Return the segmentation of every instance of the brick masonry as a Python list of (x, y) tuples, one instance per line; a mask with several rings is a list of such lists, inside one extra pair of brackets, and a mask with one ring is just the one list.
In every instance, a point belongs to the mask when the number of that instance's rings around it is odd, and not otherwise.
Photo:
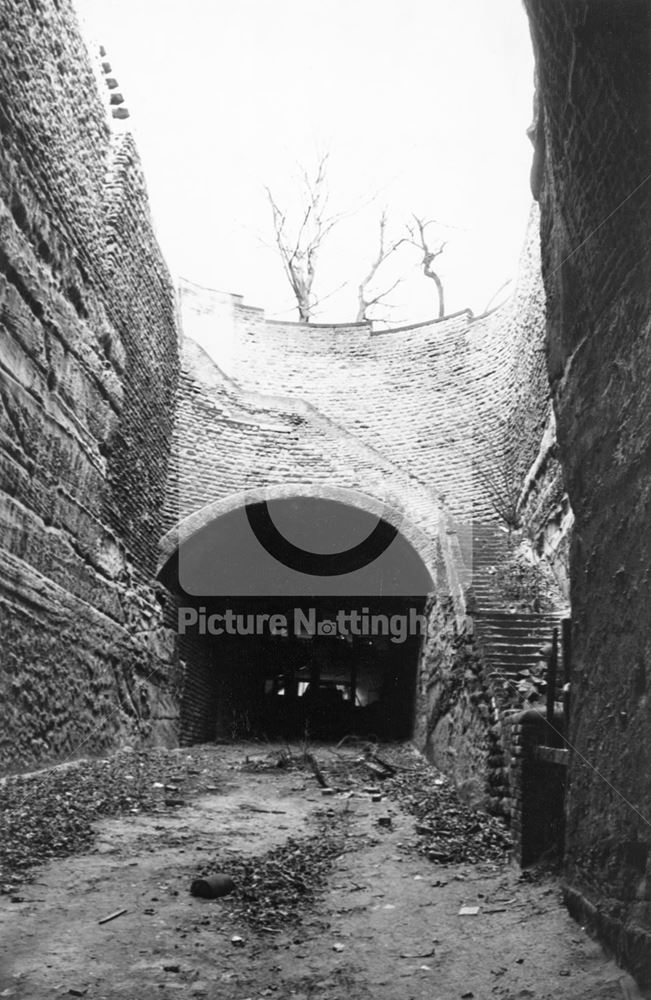
[[(298, 494), (329, 496), (332, 489), (356, 491), (355, 503), (390, 503), (400, 516), (402, 528), (430, 569), (435, 597), (429, 605), (433, 635), (420, 654), (415, 740), (440, 767), (452, 774), (467, 800), (510, 817), (512, 796), (502, 710), (512, 704), (473, 635), (472, 620), (464, 621), (465, 599), (472, 591), (474, 546), (483, 530), (502, 537), (486, 478), (508, 475), (508, 487), (523, 495), (523, 510), (541, 553), (566, 571), (563, 548), (568, 522), (549, 400), (543, 343), (544, 315), (538, 244), (538, 214), (533, 209), (513, 298), (488, 316), (474, 317), (467, 312), (407, 329), (375, 332), (366, 324), (323, 326), (267, 321), (262, 310), (246, 306), (241, 299), (184, 282), (179, 290), (184, 339), (175, 447), (178, 493), (169, 495), (165, 515), (169, 530), (162, 542), (161, 564), (173, 557), (180, 537), (185, 539), (211, 519), (240, 505), (247, 488), (271, 497)], [(200, 679), (190, 681), (183, 709), (189, 726), (201, 728)], [(540, 633), (549, 639), (554, 618), (540, 623)], [(449, 547), (448, 519), (453, 518), (455, 546)]]
[[(437, 599), (429, 606), (436, 636), (421, 652), (417, 730), (419, 741), (436, 761), (444, 759), (469, 799), (509, 813), (501, 724), (490, 672), (464, 619), (464, 602), (473, 577), (473, 540), (482, 526), (495, 529), (497, 521), (486, 479), (508, 470), (510, 490), (525, 486), (522, 504), (542, 554), (564, 566), (568, 514), (552, 423), (544, 351), (544, 292), (540, 274), (538, 209), (532, 211), (514, 294), (500, 309), (476, 318), (466, 311), (428, 324), (382, 332), (357, 324), (336, 327), (272, 322), (237, 298), (184, 283), (179, 291), (185, 338), (179, 352), (173, 290), (154, 237), (137, 152), (107, 85), (106, 70), (88, 56), (69, 2), (34, 0), (28, 6), (7, 2), (0, 16), (12, 49), (3, 51), (0, 174), (2, 327), (0, 483), (3, 732), (0, 755), (6, 768), (105, 748), (123, 739), (176, 740), (179, 734), (178, 692), (184, 691), (184, 739), (208, 739), (206, 698), (216, 698), (213, 655), (205, 645), (174, 641), (174, 602), (155, 582), (155, 574), (174, 558), (179, 537), (240, 506), (247, 490), (269, 497), (296, 495), (350, 499), (364, 510), (394, 522), (428, 569)], [(455, 520), (454, 545), (446, 525)]]
[[(97, 750), (134, 737), (174, 740), (178, 734), (179, 651), (173, 649), (173, 605), (157, 589), (153, 573), (173, 555), (178, 524), (194, 529), (248, 488), (315, 493), (348, 489), (372, 512), (388, 508), (440, 583), (435, 552), (440, 505), (458, 520), (458, 544), (445, 570), (462, 582), (451, 605), (431, 605), (438, 635), (421, 656), (419, 733), (435, 758), (457, 739), (455, 772), (461, 784), (482, 767), (489, 774), (518, 766), (490, 741), (496, 734), (490, 693), (469, 640), (458, 640), (472, 560), (471, 522), (496, 524), (484, 473), (497, 463), (523, 491), (521, 507), (540, 551), (570, 587), (574, 620), (573, 725), (566, 840), (568, 901), (643, 982), (651, 981), (650, 788), (642, 763), (649, 760), (648, 636), (649, 578), (650, 297), (648, 65), (651, 34), (647, 0), (619, 4), (528, 0), (539, 80), (532, 187), (540, 205), (542, 280), (535, 208), (511, 300), (486, 317), (458, 316), (386, 333), (358, 325), (323, 327), (271, 322), (239, 299), (185, 284), (180, 291), (185, 333), (174, 448), (172, 438), (179, 359), (173, 290), (153, 234), (137, 152), (101, 69), (86, 53), (70, 0), (6, 0), (0, 11), (0, 326), (0, 625), (2, 637), (0, 759), (5, 768)], [(205, 696), (197, 676), (185, 678), (188, 704)], [(197, 649), (179, 656), (208, 670)], [(219, 369), (191, 339), (216, 351)], [(571, 575), (567, 576), (569, 533), (573, 520)], [(512, 732), (514, 747), (525, 746), (528, 735)]]
[[(514, 294), (507, 303), (487, 316), (474, 318), (469, 311), (438, 321), (398, 330), (374, 331), (366, 324), (327, 326), (267, 321), (262, 310), (246, 306), (240, 299), (183, 282), (179, 292), (184, 336), (203, 346), (217, 362), (222, 373), (246, 391), (306, 402), (341, 432), (408, 472), (412, 480), (430, 490), (436, 499), (443, 493), (455, 515), (467, 519), (490, 510), (481, 481), (482, 467), (495, 463), (495, 452), (507, 454), (522, 479), (535, 458), (550, 411), (542, 340), (544, 323), (543, 291), (540, 276), (537, 210), (533, 210)], [(311, 477), (314, 471), (296, 454), (295, 462), (303, 477)]]

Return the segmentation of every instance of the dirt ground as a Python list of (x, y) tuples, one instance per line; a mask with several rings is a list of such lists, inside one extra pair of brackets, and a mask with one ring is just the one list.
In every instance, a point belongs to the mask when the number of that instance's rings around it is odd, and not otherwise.
[[(494, 861), (463, 865), (435, 864), (419, 853), (414, 818), (389, 797), (377, 802), (362, 788), (324, 796), (309, 769), (249, 768), (246, 757), (261, 760), (261, 745), (202, 748), (201, 764), (209, 789), (163, 812), (133, 814), (96, 822), (96, 840), (90, 851), (44, 864), (18, 894), (0, 896), (0, 997), (35, 1000), (79, 995), (91, 1000), (151, 1000), (169, 997), (244, 1000), (271, 997), (280, 1000), (471, 1000), (636, 1000), (644, 995), (564, 911), (557, 883), (550, 877), (524, 878), (512, 865)], [(293, 925), (290, 911), (272, 926), (254, 929), (228, 896), (213, 901), (193, 897), (188, 890), (194, 877), (222, 855), (260, 856), (271, 848), (314, 835), (325, 824), (342, 838), (325, 886)], [(318, 757), (326, 774), (336, 750), (319, 746)], [(123, 908), (126, 912), (105, 924), (98, 921)], [(477, 913), (460, 914), (461, 907), (478, 907)]]

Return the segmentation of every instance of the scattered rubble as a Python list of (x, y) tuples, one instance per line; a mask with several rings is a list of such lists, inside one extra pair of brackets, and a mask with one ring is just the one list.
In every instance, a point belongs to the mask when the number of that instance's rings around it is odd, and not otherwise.
[(217, 874), (193, 880), (190, 889), (191, 895), (205, 898), (212, 899), (227, 895), (234, 891), (235, 887), (235, 882), (230, 876), (222, 874)]
[[(417, 817), (415, 829), (422, 839), (418, 849), (424, 855), (440, 864), (452, 864), (486, 862), (505, 863), (511, 849), (511, 838), (507, 828), (501, 819), (472, 809), (461, 803), (451, 782), (439, 774), (419, 756), (412, 753), (409, 757), (409, 769), (399, 770), (393, 778), (387, 779), (383, 786), (388, 796), (396, 799), (402, 807)], [(405, 758), (405, 750), (393, 752)]]
[(218, 757), (213, 749), (195, 747), (191, 756), (185, 751), (158, 749), (136, 750), (124, 749), (105, 759), (83, 760), (29, 775), (8, 777), (0, 781), (0, 892), (12, 894), (17, 885), (33, 879), (35, 867), (53, 858), (67, 856), (89, 847), (94, 838), (93, 822), (99, 818), (129, 813), (168, 811), (171, 806), (177, 807), (185, 800), (168, 797), (171, 790), (197, 794), (219, 786)]
[(228, 900), (229, 914), (234, 920), (242, 920), (255, 930), (269, 932), (300, 923), (303, 911), (314, 904), (320, 891), (324, 889), (335, 860), (346, 851), (345, 832), (349, 817), (342, 811), (338, 813), (319, 814), (317, 834), (299, 838), (289, 838), (284, 844), (258, 856), (244, 855), (229, 855), (205, 868), (203, 875), (218, 868), (229, 871), (235, 885), (234, 891)]

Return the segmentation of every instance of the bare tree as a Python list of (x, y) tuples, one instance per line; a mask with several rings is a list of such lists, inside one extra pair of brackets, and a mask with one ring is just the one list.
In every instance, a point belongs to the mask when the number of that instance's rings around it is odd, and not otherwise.
[(276, 245), (280, 255), (284, 270), (296, 300), (300, 321), (309, 322), (315, 303), (313, 292), (317, 258), (324, 241), (341, 216), (329, 213), (329, 192), (327, 182), (328, 152), (320, 156), (315, 171), (311, 174), (305, 167), (300, 170), (301, 206), (298, 220), (292, 220), (287, 210), (282, 210), (269, 187), (265, 188), (272, 213)]
[(388, 244), (386, 239), (387, 213), (385, 208), (380, 215), (378, 252), (368, 272), (358, 287), (358, 308), (356, 322), (370, 321), (369, 309), (378, 305), (390, 295), (401, 282), (403, 278), (398, 278), (386, 288), (369, 298), (369, 288), (373, 283), (381, 267), (396, 251), (406, 240), (405, 236)]
[(439, 241), (438, 246), (434, 249), (428, 240), (426, 233), (427, 227), (433, 224), (434, 220), (426, 221), (413, 214), (413, 225), (408, 225), (409, 241), (423, 253), (422, 262), (423, 274), (434, 282), (437, 291), (438, 305), (438, 317), (442, 318), (445, 314), (444, 297), (444, 289), (442, 281), (437, 272), (432, 267), (433, 263), (444, 251), (447, 241)]

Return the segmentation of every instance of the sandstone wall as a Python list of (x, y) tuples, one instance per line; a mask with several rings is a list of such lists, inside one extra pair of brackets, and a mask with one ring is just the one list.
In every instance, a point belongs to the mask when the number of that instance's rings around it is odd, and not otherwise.
[(648, 778), (651, 747), (651, 701), (649, 697), (651, 576), (651, 535), (649, 531), (651, 500), (651, 293), (651, 189), (648, 182), (651, 147), (649, 114), (651, 49), (651, 13), (645, 0), (616, 3), (527, 0), (538, 67), (540, 108), (533, 182), (541, 202), (543, 266), (547, 300), (548, 367), (556, 410), (561, 464), (576, 520), (571, 557), (571, 593), (574, 619), (571, 740), (576, 750), (571, 759), (567, 828), (568, 901), (581, 920), (588, 922), (642, 981), (651, 982), (651, 785)]
[(430, 600), (426, 610), (428, 621), (428, 635), (422, 646), (419, 659), (414, 742), (437, 767), (452, 778), (461, 797), (471, 805), (497, 813), (508, 813), (504, 799), (508, 791), (503, 773), (502, 731), (495, 703), (491, 696), (488, 672), (475, 643), (471, 629), (460, 628), (450, 600)]
[(101, 76), (88, 56), (68, 0), (6, 1), (0, 8), (0, 422), (0, 614), (2, 642), (0, 758), (5, 766), (97, 750), (128, 734), (170, 739), (176, 710), (171, 692), (166, 694), (170, 645), (152, 584), (170, 444), (178, 349), (172, 287), (153, 234), (140, 166), (130, 135), (112, 130)]

